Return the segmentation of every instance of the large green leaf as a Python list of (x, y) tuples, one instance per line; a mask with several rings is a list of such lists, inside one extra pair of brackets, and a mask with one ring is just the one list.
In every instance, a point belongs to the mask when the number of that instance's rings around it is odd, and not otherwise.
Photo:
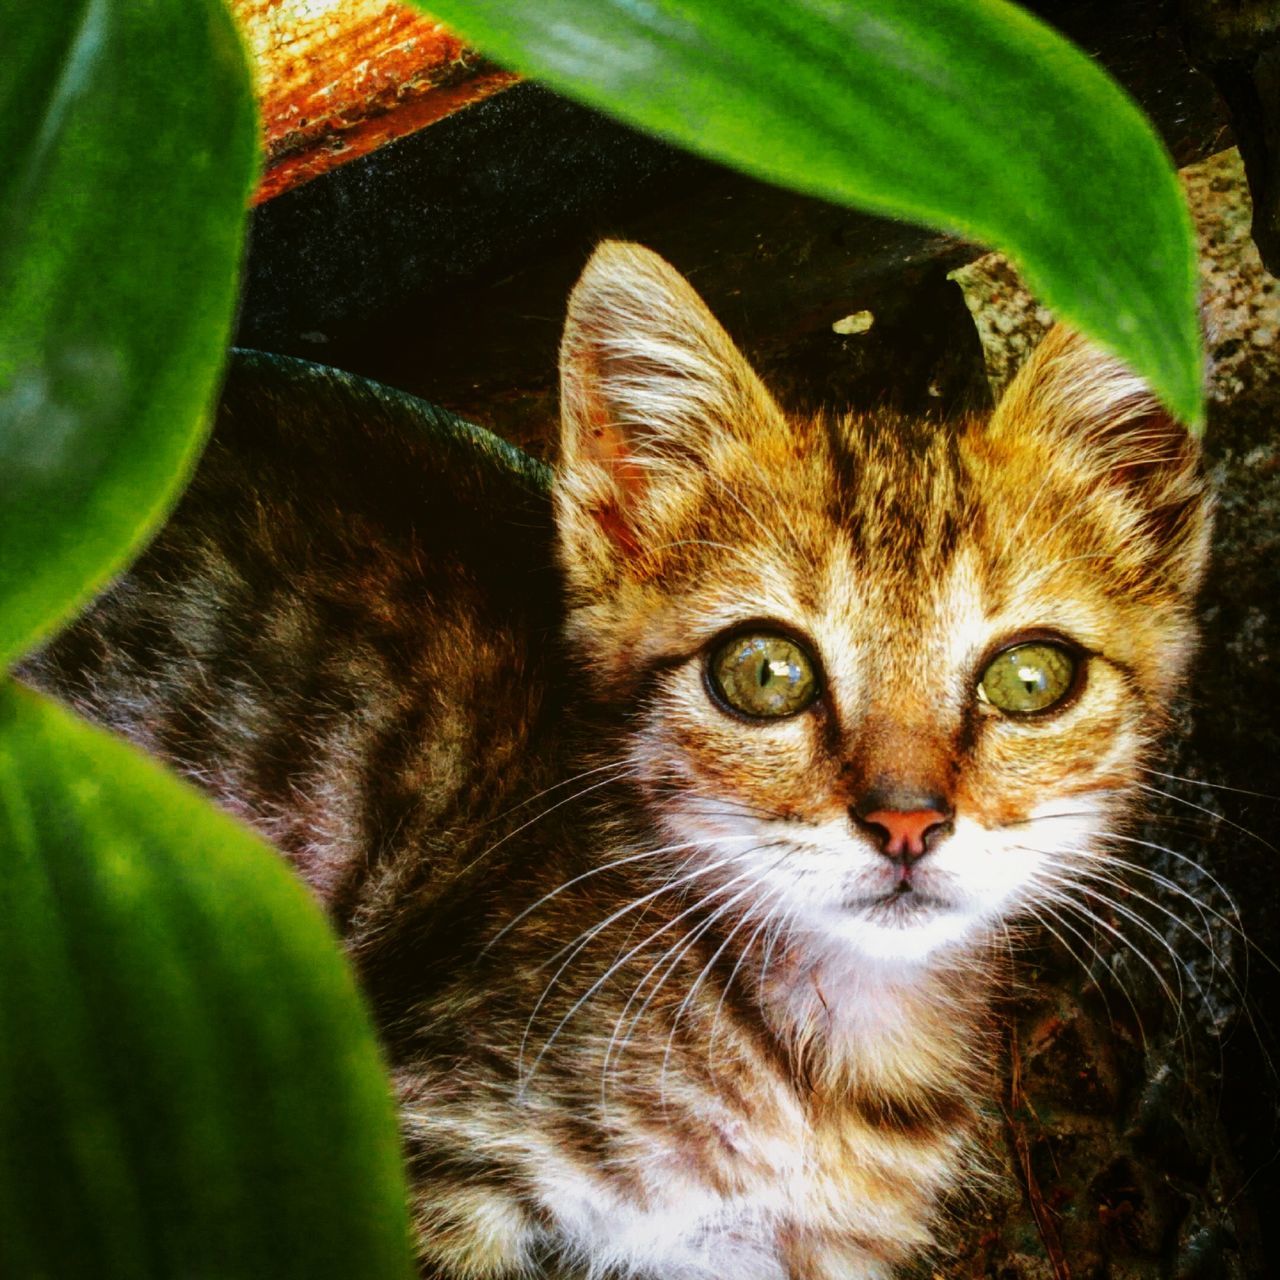
[(200, 445), (232, 316), (248, 195), (256, 170), (256, 125), (249, 80), (238, 38), (220, 0), (40, 0), (6, 6), (0, 67), (0, 549), (0, 664), (44, 635), (106, 580), (155, 525), (181, 487)]
[(1010, 252), (1047, 304), (1133, 364), (1183, 420), (1198, 425), (1203, 415), (1194, 251), (1190, 220), (1169, 160), (1147, 120), (1120, 88), (1087, 57), (1030, 15), (1001, 0), (422, 0), (422, 4), (497, 58), (608, 112), (756, 175), (877, 212), (951, 229)]
[(374, 1040), (347, 968), (318, 910), (275, 853), (131, 748), (12, 683), (0, 686), (0, 1275), (32, 1280), (226, 1278), (404, 1280), (410, 1269), (394, 1111)]

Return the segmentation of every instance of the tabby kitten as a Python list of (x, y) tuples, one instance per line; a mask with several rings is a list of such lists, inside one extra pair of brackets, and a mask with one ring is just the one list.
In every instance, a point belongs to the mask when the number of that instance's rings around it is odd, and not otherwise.
[(26, 675), (166, 757), (279, 845), (332, 910), (375, 1010), (398, 1089), (424, 1275), (449, 1279), (521, 1276), (862, 1280), (883, 1277), (935, 1240), (940, 1202), (982, 1174), (980, 1108), (992, 1085), (990, 1002), (1010, 921), (1037, 915), (1105, 858), (1100, 835), (1126, 813), (1193, 645), (1192, 600), (1205, 563), (1210, 507), (1194, 444), (1133, 375), (1061, 328), (1050, 333), (989, 420), (946, 427), (882, 416), (787, 419), (687, 283), (654, 253), (616, 242), (598, 249), (573, 293), (562, 347), (562, 444), (549, 502), (536, 467), (475, 436), (415, 437), (381, 402), (338, 378), (326, 387), (324, 417), (299, 415), (248, 359), (231, 376), (215, 441), (176, 517), (145, 557), (74, 629), (29, 664)]

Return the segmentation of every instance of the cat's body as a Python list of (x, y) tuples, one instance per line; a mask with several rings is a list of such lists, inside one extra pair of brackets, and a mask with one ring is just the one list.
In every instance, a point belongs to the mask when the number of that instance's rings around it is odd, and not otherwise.
[[(991, 421), (954, 428), (840, 419), (786, 423), (721, 331), (676, 273), (643, 250), (606, 246), (575, 291), (562, 357), (564, 432), (551, 509), (534, 471), (460, 443), (448, 467), (344, 391), (325, 424), (289, 421), (244, 367), (231, 379), (217, 439), (176, 519), (145, 558), (77, 627), (29, 665), (26, 675), (166, 757), (279, 844), (333, 911), (372, 1001), (399, 1091), (426, 1274), (444, 1277), (633, 1275), (665, 1280), (874, 1280), (931, 1242), (941, 1198), (980, 1177), (980, 1109), (992, 1072), (990, 1006), (1008, 919), (1054, 901), (1120, 819), (1192, 645), (1190, 601), (1203, 567), (1208, 508), (1193, 446), (1132, 377), (1065, 334), (1054, 335)], [(1040, 705), (1008, 711), (996, 666), (1008, 654)]]

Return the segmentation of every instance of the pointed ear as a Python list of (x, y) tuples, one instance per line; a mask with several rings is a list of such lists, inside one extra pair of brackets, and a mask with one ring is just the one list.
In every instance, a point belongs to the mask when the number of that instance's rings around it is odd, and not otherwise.
[(1146, 547), (1152, 563), (1186, 590), (1195, 590), (1205, 567), (1211, 504), (1197, 440), (1162, 405), (1146, 383), (1125, 365), (1061, 324), (1052, 328), (1009, 386), (991, 420), (987, 434), (1007, 445), (1038, 450), (1041, 470), (1051, 467), (1083, 494), (1106, 499), (1114, 513), (1117, 531)]
[(556, 485), (557, 515), (570, 564), (639, 556), (653, 539), (666, 536), (701, 488), (723, 450), (741, 450), (762, 429), (783, 429), (783, 417), (739, 351), (686, 280), (659, 255), (634, 244), (606, 241), (595, 251), (571, 295), (560, 353), (561, 439)]

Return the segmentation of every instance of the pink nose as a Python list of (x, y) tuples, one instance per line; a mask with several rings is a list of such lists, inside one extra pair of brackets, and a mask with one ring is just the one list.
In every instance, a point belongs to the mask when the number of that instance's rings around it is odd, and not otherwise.
[(876, 810), (861, 816), (866, 825), (877, 828), (883, 833), (882, 852), (890, 858), (920, 858), (926, 851), (926, 839), (930, 832), (949, 821), (948, 815), (933, 809), (910, 810), (912, 811)]

